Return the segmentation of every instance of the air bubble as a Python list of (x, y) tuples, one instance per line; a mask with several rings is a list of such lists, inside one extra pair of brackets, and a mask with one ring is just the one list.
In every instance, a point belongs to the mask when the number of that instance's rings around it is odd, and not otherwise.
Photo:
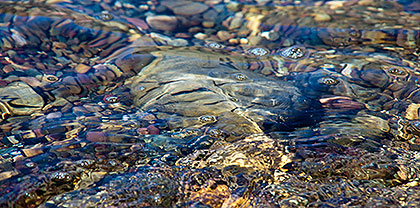
[(115, 103), (119, 102), (119, 98), (117, 96), (113, 95), (108, 95), (104, 96), (104, 99), (103, 99), (105, 103)]
[(301, 59), (307, 56), (308, 52), (307, 51), (304, 47), (297, 46), (294, 46), (287, 48), (281, 51), (280, 54), (282, 56), (286, 58), (292, 59), (296, 60)]
[(407, 75), (407, 72), (406, 72), (401, 69), (394, 67), (388, 69), (388, 73), (398, 76), (403, 76)]
[(236, 73), (234, 77), (236, 77), (234, 78), (240, 81), (246, 80), (248, 78), (245, 74), (239, 73), (237, 75)]
[(217, 121), (216, 117), (212, 115), (205, 115), (203, 116), (202, 116), (198, 119), (203, 123), (213, 123)]
[(250, 54), (257, 56), (264, 56), (269, 54), (269, 50), (268, 50), (264, 48), (251, 48), (253, 49), (249, 49), (247, 52)]
[(334, 79), (336, 78), (328, 77), (324, 77), (321, 79), (321, 83), (328, 85), (334, 85), (338, 83), (338, 80)]
[(208, 43), (204, 46), (215, 49), (220, 49), (224, 48), (224, 45), (220, 44), (221, 43), (212, 42), (210, 43)]

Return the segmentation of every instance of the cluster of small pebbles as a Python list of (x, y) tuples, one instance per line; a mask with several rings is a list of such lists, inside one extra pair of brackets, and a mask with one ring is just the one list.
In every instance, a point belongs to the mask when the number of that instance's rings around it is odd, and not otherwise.
[[(359, 45), (371, 45), (395, 42), (399, 47), (412, 48), (416, 46), (416, 39), (420, 18), (418, 14), (412, 11), (412, 6), (408, 3), (403, 5), (393, 1), (333, 1), (329, 2), (315, 1), (295, 2), (259, 1), (243, 3), (236, 1), (211, 0), (205, 1), (165, 1), (101, 1), (98, 5), (97, 1), (61, 1), (53, 1), (53, 3), (59, 3), (70, 9), (76, 10), (105, 21), (127, 23), (150, 35), (156, 34), (168, 38), (168, 44), (198, 44), (193, 41), (198, 40), (218, 42), (229, 45), (268, 45), (272, 47), (287, 46), (304, 43), (323, 45), (343, 46), (352, 44)], [(308, 37), (302, 39), (302, 34)], [(83, 9), (76, 6), (83, 5)], [(401, 30), (396, 34), (394, 30)], [(48, 2), (48, 0), (39, 0)]]

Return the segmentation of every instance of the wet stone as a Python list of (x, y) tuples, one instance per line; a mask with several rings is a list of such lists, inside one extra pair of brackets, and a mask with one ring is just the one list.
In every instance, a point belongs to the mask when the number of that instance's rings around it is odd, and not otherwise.
[(75, 72), (82, 73), (86, 73), (88, 70), (89, 72), (90, 66), (84, 64), (80, 64), (78, 65), (77, 65), (75, 69), (77, 71)]
[(178, 15), (189, 16), (203, 13), (205, 11), (209, 8), (207, 5), (199, 2), (185, 1), (165, 1), (161, 3), (170, 8), (174, 13)]
[(222, 30), (217, 32), (217, 37), (222, 41), (226, 41), (234, 37), (235, 36), (228, 31), (224, 31)]
[(317, 14), (314, 15), (314, 20), (318, 22), (326, 22), (331, 20), (331, 19), (330, 15), (321, 13)]
[(146, 18), (146, 22), (154, 29), (166, 31), (172, 31), (176, 29), (177, 27), (178, 21), (176, 17), (174, 16), (161, 15), (157, 15), (155, 16), (149, 16)]
[(48, 0), (46, 5), (25, 1), (0, 2), (2, 21), (0, 47), (0, 143), (0, 207), (286, 207), (394, 207), (419, 207), (419, 186), (420, 102), (418, 63), (418, 16), (412, 1), (295, 1), (291, 3), (265, 0), (251, 1), (225, 1), (218, 0), (129, 2), (125, 0), (83, 1)]

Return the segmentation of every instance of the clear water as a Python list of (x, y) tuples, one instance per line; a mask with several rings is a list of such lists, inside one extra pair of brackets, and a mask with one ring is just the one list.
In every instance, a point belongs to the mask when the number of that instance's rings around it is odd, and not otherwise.
[(0, 203), (2, 207), (319, 207), (417, 207), (419, 203), (420, 97), (419, 85), (420, 5), (417, 1), (276, 1), (264, 0), (250, 1), (210, 0), (204, 1), (54, 0), (0, 1)]

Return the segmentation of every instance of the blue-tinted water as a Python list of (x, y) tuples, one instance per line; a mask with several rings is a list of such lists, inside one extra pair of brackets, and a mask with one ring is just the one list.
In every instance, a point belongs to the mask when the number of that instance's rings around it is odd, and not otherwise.
[(417, 207), (419, 202), (419, 122), (420, 94), (419, 88), (420, 4), (416, 1), (274, 1), (266, 0), (246, 1), (210, 0), (204, 1), (54, 0), (0, 1), (0, 204), (5, 207), (304, 207), (374, 207), (378, 206)]

